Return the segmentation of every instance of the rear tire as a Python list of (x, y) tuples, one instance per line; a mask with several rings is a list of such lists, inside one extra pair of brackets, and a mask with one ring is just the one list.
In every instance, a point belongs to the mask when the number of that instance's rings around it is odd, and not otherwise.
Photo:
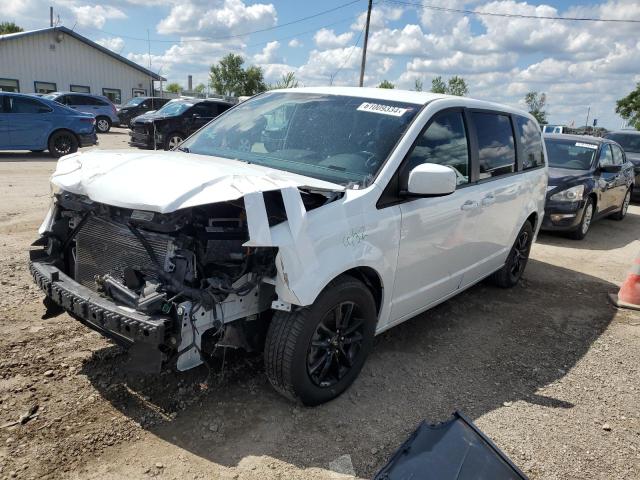
[(96, 131), (101, 134), (109, 132), (111, 128), (112, 124), (111, 120), (108, 117), (100, 116), (96, 118)]
[(631, 199), (632, 188), (629, 188), (626, 193), (621, 206), (620, 210), (611, 216), (612, 219), (619, 221), (623, 220), (626, 216)]
[(48, 149), (50, 154), (55, 158), (74, 153), (78, 150), (78, 141), (74, 134), (67, 130), (61, 130), (53, 133), (50, 137), (48, 143)]
[(589, 197), (585, 206), (582, 217), (580, 223), (578, 227), (575, 231), (571, 232), (570, 237), (576, 240), (581, 240), (585, 238), (588, 232), (593, 219), (594, 213), (595, 208), (593, 199)]
[(511, 250), (503, 267), (492, 275), (491, 279), (494, 284), (502, 288), (512, 288), (518, 283), (526, 267), (533, 239), (533, 228), (530, 222), (527, 220), (517, 235), (516, 240)]
[(275, 389), (288, 398), (308, 406), (314, 406), (328, 401), (338, 396), (350, 386), (358, 375), (373, 345), (377, 316), (374, 298), (368, 288), (360, 281), (348, 276), (343, 276), (331, 282), (321, 293), (312, 305), (289, 312), (276, 311), (270, 325), (265, 344), (264, 355), (266, 375)]
[(178, 146), (178, 145), (184, 141), (185, 137), (181, 133), (175, 132), (171, 132), (166, 138), (164, 144), (164, 150), (171, 150)]

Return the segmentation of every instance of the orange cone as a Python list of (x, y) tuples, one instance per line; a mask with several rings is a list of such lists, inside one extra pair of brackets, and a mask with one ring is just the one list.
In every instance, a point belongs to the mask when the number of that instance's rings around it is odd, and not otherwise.
[(609, 296), (613, 304), (620, 308), (624, 308), (640, 310), (640, 254), (635, 259), (626, 280), (622, 285), (618, 294), (610, 294)]

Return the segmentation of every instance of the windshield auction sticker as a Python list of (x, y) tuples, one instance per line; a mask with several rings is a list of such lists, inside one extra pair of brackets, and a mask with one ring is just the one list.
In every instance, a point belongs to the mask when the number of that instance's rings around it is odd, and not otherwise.
[(581, 147), (597, 150), (598, 146), (593, 144), (584, 143), (578, 142), (576, 142), (574, 146)]
[(362, 111), (382, 114), (394, 116), (399, 117), (405, 114), (408, 110), (408, 109), (387, 105), (373, 103), (363, 102), (357, 109), (358, 111)]

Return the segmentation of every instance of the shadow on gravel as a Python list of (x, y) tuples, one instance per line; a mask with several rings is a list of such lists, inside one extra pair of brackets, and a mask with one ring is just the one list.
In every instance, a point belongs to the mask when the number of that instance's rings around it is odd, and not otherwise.
[(631, 207), (636, 211), (628, 211), (627, 216), (621, 221), (617, 221), (610, 218), (601, 219), (593, 223), (585, 239), (578, 241), (569, 238), (561, 232), (541, 232), (538, 236), (537, 242), (547, 245), (570, 247), (574, 246), (577, 248), (593, 250), (610, 250), (624, 247), (630, 243), (638, 240), (640, 229), (640, 209)]
[(40, 152), (20, 151), (14, 151), (8, 152), (3, 150), (0, 154), (0, 163), (20, 162), (37, 161), (44, 161), (57, 162), (57, 158), (52, 157), (47, 151)]
[(370, 478), (422, 419), (442, 421), (458, 408), (474, 419), (509, 402), (522, 401), (550, 408), (572, 409), (574, 405), (560, 398), (551, 398), (538, 393), (540, 388), (561, 378), (578, 362), (611, 321), (616, 311), (605, 298), (616, 286), (597, 278), (531, 259), (521, 286), (506, 291), (483, 283), (449, 301), (377, 337), (375, 349), (355, 384), (340, 398), (317, 408), (305, 408), (293, 405), (273, 391), (263, 375), (260, 357), (227, 357), (224, 378), (220, 377), (221, 362), (213, 366), (210, 376), (204, 367), (183, 374), (167, 373), (159, 377), (127, 377), (122, 371), (125, 356), (116, 347), (98, 351), (83, 369), (100, 393), (122, 412), (160, 438), (218, 464), (234, 466), (247, 456), (270, 456), (301, 468), (312, 467), (326, 468), (329, 462), (344, 454), (350, 454), (358, 475)]

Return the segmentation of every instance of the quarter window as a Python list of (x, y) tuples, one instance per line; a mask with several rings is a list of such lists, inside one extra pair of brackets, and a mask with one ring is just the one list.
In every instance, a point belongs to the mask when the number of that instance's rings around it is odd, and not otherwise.
[(17, 93), (21, 90), (19, 88), (19, 84), (18, 80), (8, 79), (0, 79), (0, 91), (7, 92), (12, 92)]
[(35, 93), (40, 93), (45, 94), (54, 92), (57, 90), (56, 85), (55, 83), (49, 82), (43, 82), (37, 81), (35, 82), (34, 83)]
[(612, 165), (613, 163), (613, 157), (611, 151), (611, 150), (608, 144), (606, 144), (602, 146), (599, 157), (599, 165), (601, 166)]
[(522, 157), (522, 166), (523, 170), (535, 168), (544, 165), (544, 157), (541, 133), (535, 122), (525, 117), (515, 116), (520, 143), (523, 151)]
[(461, 112), (452, 111), (439, 114), (424, 132), (420, 136), (409, 155), (407, 162), (403, 170), (403, 188), (406, 188), (406, 182), (409, 172), (418, 165), (425, 163), (433, 163), (447, 166), (455, 171), (458, 185), (469, 183), (469, 158), (467, 137)]
[(515, 161), (516, 157), (515, 152), (513, 132), (510, 119), (508, 115), (494, 113), (474, 112), (472, 114), (477, 133), (479, 154), (479, 179), (481, 180), (515, 172)]
[(119, 89), (103, 88), (102, 91), (103, 95), (109, 99), (112, 103), (117, 104), (121, 104), (121, 90)]

